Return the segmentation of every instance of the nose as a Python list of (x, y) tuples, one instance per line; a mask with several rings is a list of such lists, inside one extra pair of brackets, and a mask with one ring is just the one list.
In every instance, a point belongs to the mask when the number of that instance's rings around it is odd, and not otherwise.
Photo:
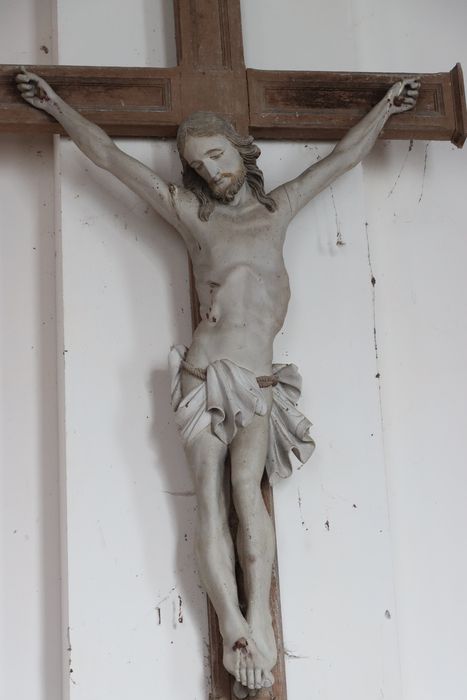
[(206, 171), (209, 177), (209, 179), (213, 179), (214, 178), (219, 174), (220, 170), (217, 164), (215, 163), (210, 159), (206, 159), (206, 160), (203, 164)]

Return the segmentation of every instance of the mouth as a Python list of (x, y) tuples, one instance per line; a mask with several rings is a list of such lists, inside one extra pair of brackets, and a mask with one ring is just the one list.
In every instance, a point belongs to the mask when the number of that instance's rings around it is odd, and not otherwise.
[(218, 175), (214, 178), (211, 180), (211, 184), (216, 185), (220, 184), (226, 177), (230, 177), (226, 174), (221, 174), (223, 175)]
[(230, 203), (241, 188), (246, 178), (246, 171), (244, 167), (237, 173), (223, 172), (219, 173), (214, 177), (208, 183), (212, 193), (213, 197), (223, 203)]

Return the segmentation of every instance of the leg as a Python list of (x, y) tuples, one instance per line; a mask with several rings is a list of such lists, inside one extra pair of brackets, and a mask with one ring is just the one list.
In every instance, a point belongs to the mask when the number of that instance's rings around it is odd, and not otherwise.
[(224, 490), (224, 472), (227, 447), (206, 428), (186, 449), (187, 458), (193, 470), (198, 506), (198, 521), (195, 542), (195, 549), (203, 585), (216, 611), (224, 644), (223, 662), (227, 670), (239, 680), (238, 668), (245, 644), (250, 647), (253, 643), (248, 625), (239, 608), (238, 595), (235, 573), (234, 549), (227, 518), (227, 507)]
[[(269, 429), (269, 414), (263, 417), (256, 416), (249, 426), (239, 431), (231, 446), (232, 482), (233, 500), (239, 520), (237, 547), (244, 576), (248, 603), (247, 620), (257, 647), (267, 662), (262, 685), (266, 685), (273, 680), (269, 672), (276, 662), (277, 654), (269, 602), (272, 568), (275, 551), (273, 526), (262, 497), (260, 485), (266, 460)], [(258, 678), (255, 678), (255, 687), (258, 687)], [(251, 676), (247, 685), (251, 687)]]

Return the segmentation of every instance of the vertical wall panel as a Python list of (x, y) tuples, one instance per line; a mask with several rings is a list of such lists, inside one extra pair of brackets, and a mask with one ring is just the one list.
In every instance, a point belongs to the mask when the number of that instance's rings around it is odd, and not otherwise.
[[(57, 436), (55, 257), (52, 139), (2, 135), (0, 142), (0, 352), (1, 374), (0, 405), (1, 436), (0, 441), (0, 697), (22, 700), (59, 700), (61, 692), (60, 625), (60, 580)], [(0, 8), (0, 62), (5, 63), (48, 63), (52, 56), (50, 3), (30, 1), (18, 3), (6, 0)]]
[[(467, 565), (465, 534), (467, 530), (466, 485), (467, 349), (467, 279), (464, 265), (467, 255), (467, 214), (465, 196), (467, 177), (467, 153), (448, 144), (417, 142), (411, 149), (408, 143), (379, 144), (364, 166), (371, 255), (376, 279), (376, 314), (381, 363), (381, 379), (390, 508), (394, 548), (404, 699), (417, 700), (445, 697), (461, 700), (467, 696), (467, 675), (465, 666), (467, 610), (465, 592), (467, 585)], [(381, 5), (377, 14), (370, 13), (366, 2), (354, 3), (361, 69), (431, 71), (448, 70), (458, 61), (467, 66), (464, 30), (467, 18), (466, 4), (452, 1), (444, 5), (416, 1), (406, 4)], [(398, 37), (396, 51), (390, 37)]]
[[(171, 411), (167, 356), (171, 343), (189, 341), (190, 323), (187, 258), (181, 239), (140, 199), (84, 158), (70, 141), (62, 140), (58, 153), (61, 175), (61, 227), (65, 360), (64, 384), (66, 419), (65, 462), (68, 542), (67, 587), (70, 647), (69, 674), (66, 690), (74, 700), (128, 699), (137, 691), (141, 697), (172, 697), (175, 689), (180, 696), (206, 696), (204, 664), (207, 604), (200, 588), (193, 555), (193, 527), (196, 508), (191, 479), (177, 436)], [(95, 27), (88, 31), (85, 45), (75, 28), (84, 26), (89, 12), (74, 2), (58, 2), (59, 61), (63, 63), (86, 63), (110, 65), (170, 65), (170, 46), (174, 48), (173, 23), (166, 14), (172, 3), (131, 3), (114, 11), (114, 2), (98, 3)], [(118, 141), (121, 148), (150, 165), (169, 181), (179, 179), (180, 165), (172, 142)], [(112, 14), (112, 33), (105, 30), (108, 15)]]

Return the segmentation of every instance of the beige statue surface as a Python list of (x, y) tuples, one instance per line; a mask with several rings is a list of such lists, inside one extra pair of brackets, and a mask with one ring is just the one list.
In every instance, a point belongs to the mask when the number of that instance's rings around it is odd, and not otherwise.
[[(217, 613), (224, 646), (223, 665), (236, 678), (238, 696), (272, 685), (277, 654), (269, 604), (274, 548), (274, 531), (261, 494), (260, 483), (265, 467), (271, 480), (291, 474), (291, 451), (304, 463), (315, 446), (307, 431), (311, 423), (295, 408), (300, 394), (300, 377), (295, 365), (273, 365), (273, 342), (284, 321), (290, 295), (288, 277), (283, 258), (283, 246), (288, 225), (300, 209), (338, 177), (360, 162), (369, 152), (390, 115), (413, 108), (421, 83), (413, 77), (396, 83), (385, 96), (336, 146), (331, 153), (291, 180), (266, 195), (257, 161), (260, 151), (251, 138), (238, 135), (227, 121), (209, 112), (199, 112), (186, 119), (179, 128), (177, 143), (183, 167), (183, 186), (169, 184), (143, 164), (121, 151), (105, 133), (66, 104), (43, 79), (23, 69), (17, 76), (18, 89), (29, 104), (47, 112), (59, 121), (76, 144), (96, 165), (111, 172), (146, 201), (182, 236), (192, 261), (202, 318), (189, 349), (177, 345), (171, 352), (172, 400), (187, 458), (192, 469), (199, 506), (196, 551), (203, 583)], [(224, 490), (224, 464), (230, 451), (232, 497), (239, 521), (237, 543), (233, 543), (227, 521), (227, 505)], [(235, 571), (235, 545), (241, 562), (247, 599), (246, 615), (240, 610)]]

